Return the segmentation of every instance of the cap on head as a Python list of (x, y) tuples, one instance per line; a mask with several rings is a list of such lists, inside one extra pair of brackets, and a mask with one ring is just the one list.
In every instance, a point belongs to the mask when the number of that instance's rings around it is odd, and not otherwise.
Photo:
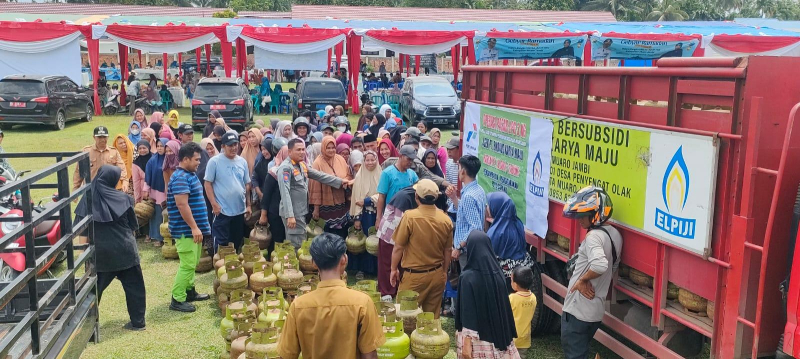
[(424, 142), (426, 141), (431, 143), (432, 145), (432, 140), (429, 136), (425, 135), (422, 135), (419, 141), (420, 142)]
[(443, 146), (447, 149), (455, 149), (460, 147), (460, 137), (453, 137)]
[(436, 199), (439, 195), (439, 189), (433, 181), (429, 179), (422, 179), (416, 183), (413, 187), (417, 196), (423, 199), (431, 201)]
[(223, 145), (229, 146), (240, 143), (239, 142), (239, 138), (237, 134), (232, 132), (228, 132), (223, 135), (223, 136), (221, 141)]
[(188, 124), (180, 124), (177, 130), (179, 134), (185, 134), (194, 133), (194, 129), (193, 129), (192, 125)]
[(400, 135), (408, 135), (414, 137), (418, 139), (421, 135), (421, 133), (419, 129), (415, 127), (410, 127), (404, 132)]
[(399, 152), (401, 156), (405, 156), (408, 157), (413, 160), (417, 158), (417, 150), (411, 145), (406, 145), (402, 146)]
[(109, 136), (109, 132), (106, 126), (99, 126), (94, 129), (93, 134), (94, 137), (107, 137)]

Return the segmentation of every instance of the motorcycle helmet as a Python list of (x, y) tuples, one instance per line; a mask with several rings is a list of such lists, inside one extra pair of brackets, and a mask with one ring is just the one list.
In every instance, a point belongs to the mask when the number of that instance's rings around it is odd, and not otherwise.
[(299, 117), (294, 121), (293, 126), (294, 132), (297, 133), (297, 128), (301, 126), (305, 126), (307, 130), (307, 132), (310, 132), (310, 126), (308, 120), (304, 117)]
[(287, 146), (288, 145), (288, 141), (284, 138), (280, 137), (281, 138), (277, 138), (273, 139), (272, 143), (272, 147), (270, 151), (273, 157), (274, 158), (281, 149), (283, 146)]
[(613, 205), (611, 200), (607, 193), (601, 188), (593, 186), (587, 186), (575, 193), (564, 205), (563, 212), (564, 217), (576, 219), (586, 217), (591, 217), (593, 228), (601, 225), (611, 218), (613, 211)]
[(118, 90), (118, 84), (114, 83), (113, 85), (112, 83), (112, 89), (114, 90)]

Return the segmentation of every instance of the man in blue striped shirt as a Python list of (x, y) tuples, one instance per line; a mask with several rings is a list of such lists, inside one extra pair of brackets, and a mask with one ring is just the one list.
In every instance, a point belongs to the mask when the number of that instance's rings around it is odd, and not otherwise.
[[(448, 197), (452, 202), (449, 212), (456, 211), (456, 216), (454, 242), (452, 256), (453, 260), (458, 260), (459, 256), (465, 253), (466, 247), (466, 240), (470, 232), (474, 230), (484, 230), (485, 218), (485, 214), (487, 203), (485, 192), (478, 184), (476, 178), (481, 166), (479, 159), (472, 155), (465, 155), (459, 159), (459, 178), (463, 185), (459, 198), (454, 187), (448, 188), (446, 192)], [(466, 261), (458, 261), (463, 271)]]
[(195, 174), (200, 164), (201, 154), (204, 150), (196, 143), (190, 142), (181, 147), (178, 154), (180, 164), (171, 177), (167, 189), (167, 206), (169, 222), (169, 230), (177, 248), (180, 264), (172, 289), (172, 299), (169, 309), (184, 312), (193, 312), (197, 309), (189, 302), (207, 300), (211, 297), (207, 294), (199, 294), (195, 289), (195, 268), (199, 260), (204, 236), (210, 236), (211, 232), (201, 181)]

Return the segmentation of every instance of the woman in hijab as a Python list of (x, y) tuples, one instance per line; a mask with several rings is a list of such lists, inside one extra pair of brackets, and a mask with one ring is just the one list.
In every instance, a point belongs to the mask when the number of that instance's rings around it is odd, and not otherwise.
[(384, 126), (386, 122), (383, 116), (379, 115), (380, 114), (375, 114), (373, 119), (367, 131), (371, 133), (373, 135), (377, 137), (378, 134), (380, 130)]
[(284, 138), (287, 142), (292, 139), (296, 137), (293, 131), (292, 122), (287, 120), (278, 122), (274, 133), (276, 138)]
[(221, 115), (215, 119), (215, 128), (216, 126), (220, 126), (226, 131), (230, 131), (231, 129), (226, 123), (222, 117)]
[(126, 177), (122, 179), (122, 187), (123, 191), (133, 197), (134, 194), (133, 187), (130, 182), (132, 177), (132, 165), (134, 158), (134, 154), (136, 150), (130, 140), (125, 136), (119, 133), (113, 140), (112, 147), (116, 149), (120, 155), (126, 167)]
[[(314, 161), (320, 156), (322, 149), (322, 142), (313, 144), (307, 148), (306, 153), (306, 161), (309, 166), (313, 165)], [(324, 138), (322, 139), (326, 138), (328, 137), (322, 137)]]
[[(316, 181), (310, 181), (309, 188), (309, 204), (313, 207), (312, 218), (317, 219), (322, 219), (326, 221), (325, 230), (343, 237), (347, 237), (347, 226), (350, 220), (349, 215), (349, 207), (347, 207), (345, 189), (325, 186)], [(352, 179), (349, 166), (342, 156), (337, 154), (335, 142), (332, 137), (323, 137), (321, 155), (313, 161), (313, 169), (335, 176), (347, 181)]]
[(210, 138), (203, 138), (200, 143), (200, 147), (207, 152), (209, 158), (215, 156), (219, 153), (212, 139)]
[(177, 138), (177, 129), (179, 125), (179, 114), (177, 110), (170, 110), (167, 116), (166, 122), (167, 126), (171, 129), (175, 138)]
[(90, 205), (93, 222), (96, 256), (95, 266), (97, 273), (98, 301), (100, 301), (104, 291), (114, 279), (119, 279), (124, 290), (130, 322), (125, 325), (125, 329), (139, 331), (145, 329), (146, 292), (134, 232), (138, 227), (137, 220), (133, 209), (134, 203), (132, 198), (115, 189), (122, 171), (116, 166), (102, 165), (93, 180), (91, 203), (84, 201), (76, 208), (76, 217), (88, 217)]
[(404, 212), (419, 207), (416, 198), (416, 193), (412, 185), (398, 191), (386, 205), (381, 221), (376, 226), (379, 239), (378, 268), (378, 288), (382, 296), (395, 296), (397, 291), (397, 287), (391, 285), (390, 279), (392, 255), (394, 247), (393, 234), (402, 217)]
[(144, 112), (141, 108), (137, 108), (134, 112), (132, 122), (135, 121), (139, 123), (139, 127), (141, 131), (142, 128), (148, 127), (148, 123), (149, 123), (146, 116)]
[(163, 171), (164, 183), (168, 183), (172, 175), (178, 166), (180, 162), (178, 158), (178, 153), (180, 149), (181, 145), (180, 141), (173, 139), (166, 142), (165, 157), (163, 161)]
[(381, 165), (389, 158), (394, 157), (399, 157), (399, 153), (394, 145), (391, 141), (385, 139), (381, 139), (378, 144), (378, 158)]
[[(368, 151), (363, 156), (360, 151), (353, 151), (352, 158), (363, 157), (364, 163), (356, 174), (352, 188), (352, 201), (350, 202), (349, 215), (353, 218), (354, 229), (363, 231), (364, 235), (369, 235), (369, 229), (375, 225), (376, 215), (376, 205), (378, 196), (377, 187), (382, 172), (381, 168), (378, 164), (377, 155), (374, 151)], [(363, 277), (364, 273), (371, 275), (377, 274), (377, 257), (366, 253), (356, 255), (348, 253), (349, 259), (347, 269), (357, 271), (356, 277)]]
[(353, 135), (352, 135), (348, 133), (343, 133), (336, 137), (336, 144), (337, 146), (343, 144), (350, 145), (352, 141)]
[(455, 313), (456, 340), (458, 357), (509, 359), (519, 359), (520, 355), (512, 340), (517, 336), (515, 324), (503, 273), (497, 262), (489, 237), (483, 231), (473, 230), (467, 238), (466, 266), (460, 276)]
[(222, 118), (222, 117), (218, 110), (212, 110), (209, 114), (208, 116), (206, 125), (203, 130), (203, 138), (207, 138), (208, 137), (212, 134), (213, 130), (213, 129), (216, 125), (216, 122), (217, 118)]
[[(336, 145), (336, 153), (342, 157), (348, 165), (349, 168), (350, 158), (350, 153), (351, 153), (349, 145), (344, 143), (343, 143)], [(351, 175), (353, 175), (356, 173), (353, 173), (351, 168)]]
[(255, 128), (252, 128), (246, 132), (247, 140), (242, 150), (241, 156), (247, 161), (249, 173), (252, 174), (255, 164), (260, 152), (260, 145), (263, 140), (263, 136), (259, 130)]
[(152, 156), (149, 142), (145, 140), (141, 140), (136, 144), (137, 157), (133, 160), (132, 173), (132, 184), (134, 196), (134, 202), (139, 204), (143, 199), (143, 192), (145, 177), (145, 169), (147, 163)]
[(389, 139), (390, 141), (390, 134), (388, 130), (384, 129), (383, 129), (379, 131), (378, 136), (377, 135), (378, 140), (385, 139)]
[(427, 149), (424, 153), (422, 161), (426, 168), (436, 175), (440, 177), (444, 177), (444, 175), (439, 164), (436, 151), (432, 149)]
[(156, 139), (157, 139), (155, 131), (152, 128), (148, 127), (142, 130), (141, 136), (141, 140), (146, 141), (149, 143), (149, 147), (151, 151), (151, 153), (155, 153), (156, 149)]
[[(154, 111), (151, 115), (149, 123), (152, 125), (152, 124), (156, 124), (163, 125), (164, 119), (163, 120), (164, 114), (164, 113), (158, 111)], [(159, 130), (160, 128), (162, 126), (159, 126)]]
[(165, 138), (169, 140), (175, 140), (176, 138), (175, 134), (169, 126), (165, 125), (164, 125), (160, 127), (160, 132), (158, 132), (158, 137), (161, 138)]
[[(152, 122), (149, 127), (149, 128), (153, 130), (156, 135), (156, 140), (161, 137), (159, 135), (161, 131), (163, 126), (161, 123), (157, 122)], [(151, 118), (153, 117), (155, 116), (151, 116)]]
[(446, 174), (446, 165), (448, 158), (447, 150), (444, 146), (440, 146), (441, 138), (441, 131), (437, 128), (433, 128), (430, 130), (429, 137), (431, 138), (432, 146), (431, 148), (437, 151), (437, 156), (439, 163), (442, 172)]
[(377, 113), (382, 114), (384, 118), (386, 123), (390, 122), (394, 122), (396, 125), (396, 120), (394, 119), (394, 115), (392, 112), (391, 106), (388, 104), (383, 104), (380, 108), (379, 112)]
[(321, 143), (323, 137), (324, 137), (323, 133), (318, 131), (319, 132), (314, 132), (310, 138), (309, 144)]
[(534, 263), (528, 253), (523, 223), (517, 216), (515, 204), (505, 192), (492, 192), (487, 195), (487, 215), (494, 219), (487, 233), (490, 239), (493, 250), (496, 255), (505, 278), (508, 292), (512, 293), (510, 279), (512, 271), (519, 266), (530, 266)]
[(395, 127), (390, 130), (391, 141), (394, 145), (396, 148), (402, 139), (402, 134), (407, 131), (407, 127), (402, 125), (400, 125)]
[(363, 164), (364, 160), (364, 153), (358, 150), (352, 150), (348, 162), (351, 168), (351, 170), (354, 175), (358, 173)]
[(266, 138), (261, 141), (259, 148), (260, 152), (253, 170), (251, 179), (253, 180), (251, 186), (255, 191), (259, 201), (262, 199), (263, 195), (262, 187), (268, 175), (269, 165), (273, 156), (271, 151), (273, 138)]
[[(286, 236), (285, 227), (280, 216), (280, 208), (281, 198), (276, 171), (278, 167), (288, 156), (288, 146), (282, 145), (276, 152), (276, 144), (287, 143), (281, 140), (272, 140), (267, 149), (272, 159), (267, 165), (268, 169), (268, 173), (262, 181), (260, 190), (262, 195), (260, 204), (261, 212), (258, 224), (262, 225), (269, 224), (272, 240), (269, 246), (267, 255), (270, 255), (274, 249), (275, 243), (284, 243)], [(262, 161), (259, 165), (266, 163), (266, 161)]]
[[(141, 138), (141, 134), (142, 124), (136, 120), (132, 120), (129, 125), (128, 129), (127, 134), (128, 139), (133, 143), (137, 143)], [(137, 109), (137, 111), (141, 111), (141, 109)]]
[(144, 241), (146, 242), (154, 241), (154, 246), (159, 247), (163, 244), (163, 238), (160, 233), (160, 226), (163, 222), (162, 211), (165, 207), (166, 199), (166, 186), (163, 172), (167, 139), (161, 138), (157, 141), (156, 150), (146, 164), (145, 169), (145, 176), (143, 188), (143, 198), (152, 200), (155, 204), (154, 213), (149, 223), (149, 234)]

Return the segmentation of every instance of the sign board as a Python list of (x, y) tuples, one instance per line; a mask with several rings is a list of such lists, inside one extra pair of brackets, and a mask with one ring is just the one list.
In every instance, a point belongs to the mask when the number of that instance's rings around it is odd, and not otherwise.
[(581, 58), (587, 41), (587, 36), (583, 35), (574, 36), (515, 38), (490, 37), (480, 36), (475, 37), (475, 55), (478, 62), (495, 60), (510, 59), (536, 59), (559, 58)]
[[(527, 118), (551, 122), (550, 166), (542, 171), (541, 178), (548, 178), (548, 199), (563, 203), (578, 190), (589, 185), (603, 187), (609, 194), (613, 203), (613, 221), (700, 255), (705, 255), (710, 247), (715, 194), (718, 142), (716, 137), (694, 135), (600, 122), (573, 117), (561, 117), (529, 111), (503, 110), (490, 106), (484, 106), (468, 102), (465, 111), (465, 153), (486, 153), (495, 143), (484, 139), (493, 132), (485, 127), (484, 117), (500, 111), (514, 114), (503, 116), (509, 120)], [(528, 149), (526, 160), (529, 169), (520, 172), (536, 173), (536, 165), (527, 159), (538, 152), (541, 156), (544, 141), (532, 135), (537, 131), (529, 131), (527, 145), (538, 149)], [(523, 198), (527, 203), (517, 206), (531, 212), (532, 204), (528, 195), (530, 191), (516, 184), (505, 188), (513, 200)], [(490, 179), (480, 179), (486, 174), (482, 169), (478, 180), (482, 185), (490, 183)], [(525, 223), (527, 227), (536, 220), (526, 219)], [(531, 127), (543, 125), (532, 122)], [(480, 114), (476, 121), (474, 113)]]
[(550, 172), (550, 154), (553, 120), (547, 115), (514, 112), (490, 106), (483, 106), (469, 102), (465, 106), (465, 127), (464, 154), (470, 154), (479, 158), (482, 164), (478, 177), (478, 183), (487, 193), (498, 191), (506, 192), (517, 207), (517, 214), (527, 228), (543, 238), (547, 232), (547, 215), (549, 210), (548, 191)]
[(696, 49), (699, 45), (699, 39), (664, 40), (632, 39), (615, 37), (593, 36), (591, 39), (592, 61), (601, 61), (609, 59), (657, 59), (665, 57), (691, 57)]

